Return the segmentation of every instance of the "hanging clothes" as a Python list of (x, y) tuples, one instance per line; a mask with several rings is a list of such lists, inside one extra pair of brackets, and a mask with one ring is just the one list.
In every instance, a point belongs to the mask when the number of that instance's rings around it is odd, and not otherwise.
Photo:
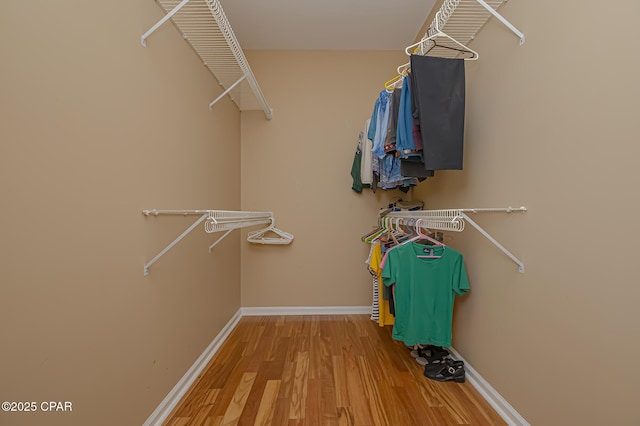
[(352, 189), (356, 192), (361, 193), (363, 189), (363, 185), (361, 179), (361, 169), (362, 153), (359, 144), (355, 151), (354, 158), (352, 164), (351, 171), (351, 175), (353, 180), (352, 185)]
[(423, 146), (421, 132), (419, 122), (419, 115), (416, 102), (415, 97), (411, 95), (413, 88), (415, 84), (413, 75), (410, 71), (408, 74), (408, 79), (409, 87), (407, 96), (411, 97), (411, 112), (413, 120), (412, 129), (412, 133), (414, 141), (415, 148), (420, 151), (423, 151)]
[(398, 110), (397, 141), (397, 155), (401, 158), (406, 158), (418, 155), (420, 150), (416, 146), (413, 133), (414, 123), (412, 108), (411, 83), (408, 75), (403, 78), (403, 83), (400, 94), (401, 102)]
[(372, 185), (373, 181), (372, 158), (372, 141), (367, 137), (370, 123), (370, 119), (365, 120), (364, 130), (360, 134), (360, 144), (362, 153), (361, 168), (361, 180), (362, 184), (366, 187)]
[(409, 176), (419, 178), (426, 178), (434, 176), (434, 170), (427, 170), (425, 167), (424, 162), (421, 155), (408, 158), (400, 158), (400, 171), (403, 176)]
[[(389, 251), (381, 276), (385, 287), (394, 286), (395, 310), (395, 320), (392, 337), (403, 342), (408, 346), (419, 344), (430, 344), (442, 347), (451, 347), (453, 310), (455, 296), (465, 294), (470, 288), (462, 254), (447, 246), (425, 246), (412, 241)], [(429, 258), (425, 257), (425, 250), (437, 257)]]
[(388, 126), (383, 149), (385, 153), (395, 153), (396, 149), (397, 130), (399, 113), (401, 98), (401, 91), (395, 89), (391, 95), (390, 104), (390, 108)]
[[(463, 164), (465, 106), (465, 76), (464, 59), (454, 59), (417, 55), (411, 55), (410, 70), (402, 79), (392, 79), (393, 84), (385, 86), (376, 99), (369, 123), (365, 128), (365, 143), (361, 145), (360, 167), (362, 171), (360, 178), (363, 187), (370, 186), (374, 193), (378, 187), (385, 190), (398, 189), (406, 193), (412, 187), (434, 175), (436, 170), (462, 170)], [(369, 141), (371, 142), (371, 158), (365, 149)], [(363, 172), (371, 168), (371, 174)]]
[(396, 155), (400, 158), (400, 171), (402, 175), (408, 177), (425, 178), (434, 176), (434, 170), (426, 170), (422, 156), (422, 144), (419, 126), (413, 112), (413, 99), (411, 95), (412, 76), (410, 72), (403, 79), (403, 83), (401, 91), (401, 102), (398, 114), (397, 141), (396, 147), (397, 149)]
[(375, 174), (379, 176), (378, 186), (383, 189), (400, 189), (407, 193), (409, 188), (418, 184), (417, 179), (403, 177), (400, 170), (400, 161), (395, 155), (395, 151), (391, 151), (391, 144), (386, 147), (390, 152), (386, 152), (385, 145), (385, 141), (390, 140), (389, 128), (396, 125), (391, 123), (396, 121), (397, 107), (399, 107), (399, 97), (396, 96), (395, 108), (392, 104), (392, 93), (385, 89), (380, 92), (380, 93), (375, 105), (372, 117), (376, 116), (376, 123), (373, 138), (373, 164), (372, 168)]
[[(361, 149), (355, 153), (360, 157), (353, 162), (360, 161), (360, 170), (367, 170), (367, 176), (362, 172), (359, 179), (363, 187), (369, 186), (374, 193), (378, 187), (385, 190), (394, 189), (399, 189), (405, 193), (419, 182), (417, 178), (402, 175), (400, 159), (395, 155), (395, 141), (397, 133), (397, 116), (400, 105), (400, 92), (391, 92), (385, 89), (381, 91), (375, 102), (372, 114), (360, 143)], [(371, 149), (369, 156), (368, 145), (371, 141)]]
[(415, 55), (411, 55), (411, 71), (413, 78), (412, 94), (414, 98), (419, 119), (420, 129), (423, 145), (423, 159), (426, 170), (463, 170), (463, 153), (465, 102), (465, 76), (464, 59), (454, 59)]
[[(372, 245), (370, 252), (369, 258), (367, 259), (368, 269), (372, 276), (373, 293), (372, 314), (371, 319), (375, 321), (381, 327), (394, 324), (394, 316), (392, 312), (391, 302), (385, 288), (381, 277), (382, 269), (379, 267), (382, 259), (382, 244), (378, 241), (374, 241)], [(387, 297), (385, 297), (385, 293), (387, 293)]]
[(384, 140), (385, 140), (388, 128), (390, 111), (390, 103), (391, 93), (385, 89), (380, 92), (378, 99), (376, 102), (371, 120), (375, 122), (374, 134), (372, 139), (373, 143), (372, 152), (379, 158), (383, 158), (385, 154), (384, 147)]
[(372, 311), (370, 319), (378, 323), (380, 317), (379, 312), (379, 288), (378, 269), (376, 265), (379, 265), (380, 253), (379, 242), (373, 242), (371, 246), (368, 258), (365, 262), (367, 264), (368, 270), (372, 277)]

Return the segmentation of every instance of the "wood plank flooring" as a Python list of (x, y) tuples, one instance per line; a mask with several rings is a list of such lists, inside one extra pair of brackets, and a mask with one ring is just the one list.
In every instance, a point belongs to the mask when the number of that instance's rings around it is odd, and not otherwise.
[(506, 424), (469, 383), (435, 382), (423, 376), (423, 368), (416, 363), (403, 343), (391, 339), (391, 327), (380, 327), (369, 319), (368, 315), (322, 315), (318, 316), (287, 316), (243, 317), (195, 383), (164, 423), (169, 426), (200, 425), (272, 425), (276, 426), (313, 425), (338, 425), (407, 426), (468, 424), (477, 425), (502, 425)]

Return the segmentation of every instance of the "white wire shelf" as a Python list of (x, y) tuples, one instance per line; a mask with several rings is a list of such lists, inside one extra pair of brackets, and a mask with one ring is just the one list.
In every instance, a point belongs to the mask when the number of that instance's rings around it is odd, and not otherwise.
[(215, 99), (209, 104), (210, 109), (224, 96), (229, 95), (240, 111), (255, 110), (263, 110), (267, 119), (272, 119), (272, 111), (263, 94), (247, 61), (228, 20), (218, 0), (155, 0), (164, 11), (167, 14), (141, 37), (142, 46), (146, 46), (148, 37), (158, 28), (168, 20), (172, 21), (177, 28), (224, 90), (222, 94)]
[[(141, 211), (145, 216), (172, 215), (199, 215), (198, 219), (161, 251), (151, 260), (145, 264), (143, 272), (146, 277), (149, 273), (149, 268), (200, 224), (204, 221), (204, 227), (206, 234), (227, 231), (209, 246), (209, 251), (227, 236), (232, 231), (236, 229), (264, 224), (269, 224), (269, 227), (257, 232), (251, 234), (247, 241), (256, 243), (267, 244), (288, 244), (294, 239), (293, 235), (275, 228), (275, 220), (272, 212), (231, 211), (225, 210), (163, 210), (154, 209)], [(284, 238), (272, 238), (262, 235), (268, 232), (274, 232)], [(258, 239), (254, 236), (259, 234)]]
[(523, 262), (515, 256), (473, 220), (466, 213), (499, 212), (511, 213), (514, 212), (520, 212), (524, 213), (528, 210), (523, 206), (516, 208), (511, 207), (503, 208), (485, 208), (463, 209), (423, 210), (395, 212), (391, 212), (385, 215), (385, 217), (394, 218), (398, 218), (403, 221), (420, 219), (420, 226), (427, 229), (460, 232), (464, 230), (466, 221), (470, 224), (514, 262), (518, 265), (518, 269), (520, 273), (524, 273), (525, 267)]
[[(437, 28), (465, 46), (476, 37), (477, 33), (481, 30), (492, 15), (498, 19), (514, 33), (518, 36), (520, 45), (524, 44), (526, 37), (501, 15), (497, 11), (507, 0), (445, 0), (424, 36), (423, 39), (433, 35)], [(424, 44), (418, 53), (441, 57), (450, 58), (462, 57), (461, 53), (455, 49), (456, 45), (443, 38), (437, 40), (437, 45), (430, 41)]]

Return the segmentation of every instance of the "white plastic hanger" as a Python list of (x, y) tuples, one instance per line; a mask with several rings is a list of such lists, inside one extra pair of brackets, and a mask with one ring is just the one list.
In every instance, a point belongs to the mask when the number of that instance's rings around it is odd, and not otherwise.
[[(263, 244), (289, 244), (293, 241), (294, 237), (292, 234), (286, 232), (279, 229), (275, 227), (275, 222), (272, 218), (271, 224), (266, 228), (257, 231), (253, 231), (248, 234), (247, 241), (252, 243)], [(271, 234), (269, 233), (277, 235), (275, 236), (268, 236), (265, 234)]]
[(407, 75), (407, 74), (410, 70), (410, 62), (407, 63), (402, 65), (401, 64), (398, 68), (397, 66), (397, 73), (402, 75), (403, 76)]
[[(446, 248), (445, 244), (437, 240), (430, 237), (422, 232), (422, 224), (423, 220), (419, 219), (415, 225), (415, 229), (418, 235), (417, 239), (425, 239), (429, 241), (438, 247)], [(416, 258), (437, 258), (435, 259), (442, 257), (439, 255), (433, 255), (433, 248), (425, 248), (431, 251), (431, 255), (417, 255)]]
[[(420, 46), (422, 47), (426, 42), (431, 41), (435, 43), (434, 39), (437, 37), (444, 37), (448, 39), (454, 43), (461, 48), (460, 51), (464, 53), (468, 52), (469, 53), (473, 54), (473, 56), (469, 58), (462, 58), (465, 60), (476, 60), (479, 58), (479, 54), (475, 51), (464, 45), (440, 30), (438, 24), (440, 18), (439, 14), (442, 12), (438, 11), (434, 20), (435, 32), (431, 35), (423, 39), (418, 42), (406, 47), (405, 52), (408, 56), (412, 55), (415, 47)], [(447, 48), (449, 47), (439, 45), (437, 46)], [(454, 48), (448, 48), (450, 49), (458, 50), (460, 49)]]

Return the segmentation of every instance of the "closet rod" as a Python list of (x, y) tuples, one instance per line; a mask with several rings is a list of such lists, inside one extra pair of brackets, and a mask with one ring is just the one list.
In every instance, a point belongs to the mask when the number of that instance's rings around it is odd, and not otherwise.
[(216, 219), (229, 219), (254, 218), (270, 218), (274, 215), (270, 212), (235, 211), (223, 210), (166, 210), (153, 209), (142, 211), (145, 216), (152, 215), (184, 215), (207, 214)]
[(525, 268), (523, 262), (515, 256), (494, 238), (467, 215), (467, 213), (496, 212), (520, 212), (524, 213), (528, 210), (524, 206), (517, 208), (510, 207), (504, 208), (485, 208), (463, 209), (423, 210), (387, 213), (386, 217), (396, 217), (404, 220), (409, 219), (422, 219), (421, 227), (439, 230), (461, 232), (464, 228), (465, 221), (469, 223), (513, 261), (517, 264), (520, 273), (524, 273)]
[(528, 210), (523, 206), (516, 208), (511, 207), (503, 208), (487, 208), (465, 209), (459, 209), (459, 211), (464, 212), (476, 213), (483, 212), (504, 212), (508, 213), (515, 212), (525, 212)]

